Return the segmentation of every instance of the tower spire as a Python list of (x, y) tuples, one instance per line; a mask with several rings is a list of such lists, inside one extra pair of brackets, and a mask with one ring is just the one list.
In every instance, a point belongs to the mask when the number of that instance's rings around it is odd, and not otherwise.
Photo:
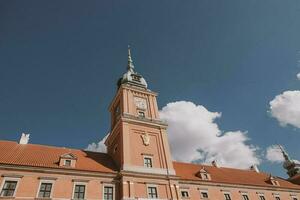
[(130, 45), (128, 45), (128, 61), (127, 70), (133, 72), (134, 67), (131, 55), (131, 52)]
[(281, 153), (282, 153), (285, 160), (286, 161), (290, 161), (291, 160), (288, 154), (280, 144), (278, 144), (278, 146), (281, 151)]

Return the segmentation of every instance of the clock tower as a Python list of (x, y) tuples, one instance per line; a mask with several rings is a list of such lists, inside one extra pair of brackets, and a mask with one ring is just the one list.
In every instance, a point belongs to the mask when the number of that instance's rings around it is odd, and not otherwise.
[(127, 70), (117, 83), (118, 89), (114, 98), (109, 108), (111, 115), (111, 130), (106, 142), (108, 153), (114, 160), (119, 167), (121, 172), (130, 172), (147, 174), (168, 175), (175, 175), (166, 131), (167, 125), (159, 119), (159, 113), (156, 98), (158, 94), (150, 90), (149, 90), (145, 79), (140, 74), (136, 72), (132, 61), (130, 48), (128, 48), (128, 59)]

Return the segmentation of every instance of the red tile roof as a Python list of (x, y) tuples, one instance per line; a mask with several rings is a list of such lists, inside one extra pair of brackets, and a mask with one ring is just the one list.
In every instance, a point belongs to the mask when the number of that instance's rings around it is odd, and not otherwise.
[(91, 171), (100, 172), (113, 172), (117, 170), (117, 169), (113, 161), (109, 155), (104, 153), (98, 153), (75, 149), (70, 149), (66, 148), (49, 146), (32, 144), (19, 144), (15, 142), (9, 141), (0, 141), (0, 163), (5, 164), (40, 167), (55, 168), (67, 168), (59, 165), (60, 156), (65, 154), (70, 153), (77, 157), (76, 165), (75, 168), (70, 168), (76, 170)]
[[(261, 172), (258, 173), (254, 171), (250, 170), (245, 170), (230, 168), (220, 167), (216, 167), (207, 165), (193, 164), (189, 163), (173, 162), (174, 167), (177, 175), (183, 180), (200, 181), (205, 181), (195, 175), (203, 168), (211, 175), (211, 180), (207, 180), (207, 182), (244, 185), (260, 186), (269, 187), (277, 187), (279, 186), (274, 186), (268, 181), (270, 174), (265, 173)], [(295, 185), (282, 178), (276, 177), (274, 178), (279, 182), (280, 186), (278, 187), (283, 188), (300, 189), (300, 185)]]
[[(59, 162), (60, 156), (69, 153), (77, 157), (76, 168), (69, 168), (67, 169), (97, 172), (112, 173), (118, 170), (112, 159), (108, 154), (74, 149), (41, 145), (31, 144), (22, 145), (11, 141), (0, 141), (0, 164), (16, 165), (25, 166), (44, 167), (51, 168), (64, 169), (67, 167), (59, 166)], [(265, 173), (259, 173), (249, 170), (242, 170), (230, 168), (217, 167), (204, 165), (177, 162), (173, 162), (176, 173), (182, 180), (205, 181), (196, 176), (197, 172), (203, 168), (210, 174), (211, 178), (209, 182), (233, 184), (249, 185), (258, 186), (277, 187), (267, 182), (269, 175)], [(296, 185), (281, 178), (276, 178), (280, 184), (280, 188), (285, 188), (300, 189), (300, 185)]]

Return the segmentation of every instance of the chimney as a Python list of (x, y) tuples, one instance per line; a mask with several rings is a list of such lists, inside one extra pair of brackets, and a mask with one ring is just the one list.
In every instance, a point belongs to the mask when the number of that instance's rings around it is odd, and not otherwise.
[(19, 144), (28, 144), (29, 140), (29, 138), (30, 134), (22, 133), (21, 137), (19, 141)]
[(257, 166), (258, 165), (252, 165), (250, 168), (250, 170), (254, 171), (258, 173), (260, 172)]
[(218, 168), (219, 166), (216, 160), (213, 160), (211, 164), (213, 164), (211, 165)]

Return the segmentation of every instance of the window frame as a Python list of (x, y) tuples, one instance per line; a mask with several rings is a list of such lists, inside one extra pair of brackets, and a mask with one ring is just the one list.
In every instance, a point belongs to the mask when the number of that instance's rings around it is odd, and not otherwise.
[[(225, 192), (223, 193), (224, 199), (225, 200), (232, 200), (231, 195), (229, 192)], [(226, 198), (226, 195), (230, 196), (229, 197), (229, 199)]]
[[(153, 168), (153, 157), (152, 156), (144, 155), (143, 157), (143, 161), (144, 167), (149, 168)], [(145, 162), (146, 159), (149, 159), (151, 164), (151, 167), (148, 167)]]
[[(200, 199), (209, 199), (209, 195), (208, 190), (200, 190)], [(207, 194), (207, 197), (204, 197), (203, 195), (204, 193)]]
[[(4, 177), (1, 184), (0, 196), (1, 198), (3, 197), (7, 197), (11, 198), (12, 197), (14, 198), (16, 196), (16, 192), (17, 192), (20, 180), (20, 178)], [(16, 181), (17, 183), (12, 196), (2, 196), (2, 192), (5, 185), (6, 180), (7, 181)]]
[(81, 185), (85, 186), (84, 196), (83, 200), (86, 199), (87, 184), (86, 182), (74, 182), (73, 186), (72, 199), (75, 200), (80, 200), (82, 199), (75, 198), (75, 193), (76, 185)]
[(280, 196), (278, 195), (274, 195), (274, 199), (277, 200), (281, 200)]
[(137, 110), (138, 117), (142, 118), (146, 118), (146, 114), (144, 110), (139, 110), (141, 109)]
[(112, 187), (113, 189), (113, 200), (115, 200), (115, 185), (113, 184), (103, 184), (102, 191), (102, 199), (104, 200), (104, 191), (105, 187)]
[[(72, 165), (72, 160), (70, 159), (65, 159), (64, 162), (64, 166), (67, 167), (71, 167)], [(69, 162), (69, 164), (68, 165), (65, 163)]]
[[(247, 193), (242, 193), (241, 195), (243, 200), (249, 200), (249, 197)], [(245, 199), (245, 197), (246, 197), (246, 198)]]
[[(259, 196), (259, 200), (265, 200), (266, 200), (265, 196), (263, 194), (259, 194), (261, 195), (257, 195)], [(264, 199), (262, 199), (262, 198), (263, 198)]]
[[(187, 189), (181, 189), (180, 192), (181, 198), (185, 199), (190, 198), (189, 190)], [(185, 196), (181, 195), (185, 192), (187, 193), (187, 196)]]
[[(158, 189), (157, 185), (147, 185), (147, 195), (148, 199), (159, 199), (158, 190)], [(150, 197), (149, 194), (149, 188), (155, 188), (156, 190), (156, 198)]]
[[(53, 190), (55, 181), (53, 180), (42, 180), (44, 179), (40, 180), (39, 186), (37, 191), (36, 198), (43, 199), (43, 198), (47, 199), (52, 198)], [(47, 183), (49, 184), (50, 182), (52, 185), (50, 193), (50, 196), (48, 197), (40, 197), (39, 195), (41, 187), (41, 185), (44, 183), (48, 184)]]

